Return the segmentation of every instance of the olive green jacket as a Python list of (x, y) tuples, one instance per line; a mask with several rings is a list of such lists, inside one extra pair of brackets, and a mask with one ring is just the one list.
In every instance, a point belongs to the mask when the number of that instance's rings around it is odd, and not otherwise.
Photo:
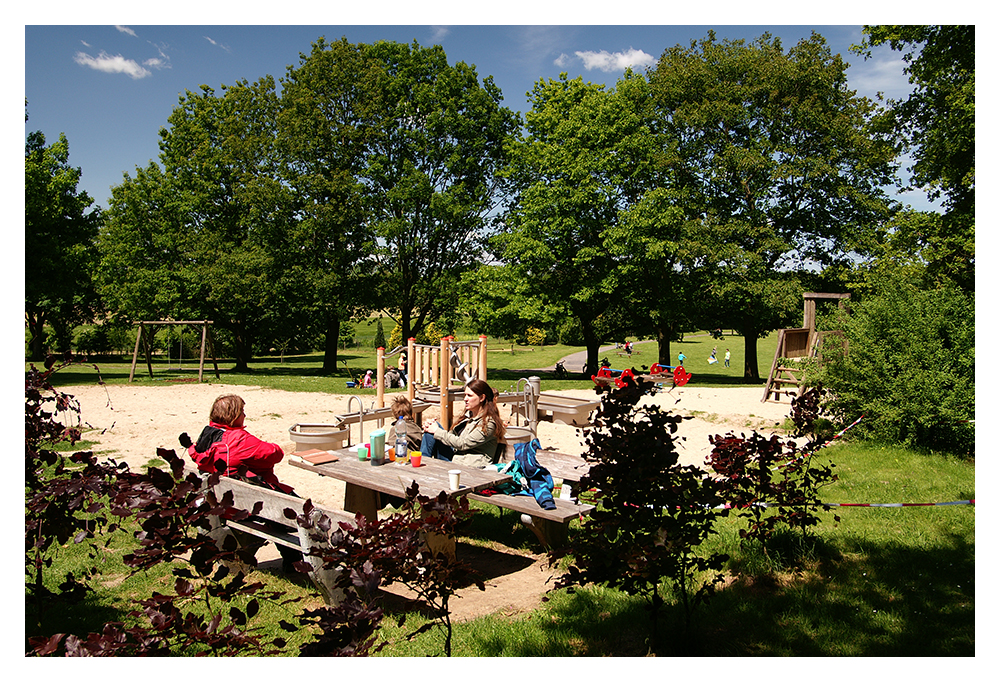
[(485, 432), (482, 427), (482, 418), (473, 418), (469, 417), (459, 423), (450, 431), (443, 429), (436, 429), (433, 433), (435, 439), (450, 446), (456, 453), (451, 461), (463, 465), (481, 468), (493, 463), (496, 459), (497, 448), (496, 425), (493, 420), (488, 421)]

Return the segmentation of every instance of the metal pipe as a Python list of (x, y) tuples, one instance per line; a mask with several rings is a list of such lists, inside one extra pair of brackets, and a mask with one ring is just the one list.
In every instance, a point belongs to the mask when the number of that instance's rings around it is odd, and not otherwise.
[[(350, 414), (351, 400), (357, 400), (359, 407), (358, 416), (359, 414), (359, 443), (363, 443), (363, 420), (364, 410), (363, 403), (359, 396), (355, 395), (350, 395), (347, 402), (348, 412)], [(347, 446), (351, 447), (350, 428), (348, 424), (348, 441)]]

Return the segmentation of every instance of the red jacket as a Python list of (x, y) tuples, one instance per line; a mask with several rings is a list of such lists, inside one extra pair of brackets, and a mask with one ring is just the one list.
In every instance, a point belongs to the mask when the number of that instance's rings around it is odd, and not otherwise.
[(242, 427), (231, 427), (211, 422), (212, 427), (224, 430), (221, 440), (214, 443), (204, 452), (198, 454), (193, 443), (187, 451), (202, 472), (211, 473), (215, 471), (214, 462), (221, 459), (227, 465), (222, 474), (226, 476), (236, 476), (238, 467), (245, 466), (248, 470), (250, 477), (258, 477), (269, 486), (290, 494), (294, 490), (288, 485), (280, 483), (274, 473), (274, 466), (283, 459), (283, 451), (277, 444), (265, 442), (249, 433)]

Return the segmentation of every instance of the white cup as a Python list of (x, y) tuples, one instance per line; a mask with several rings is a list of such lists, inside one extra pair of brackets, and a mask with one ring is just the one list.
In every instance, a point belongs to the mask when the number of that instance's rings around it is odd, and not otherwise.
[(449, 478), (450, 490), (455, 491), (460, 490), (460, 480), (461, 470), (452, 469), (454, 470), (449, 470)]

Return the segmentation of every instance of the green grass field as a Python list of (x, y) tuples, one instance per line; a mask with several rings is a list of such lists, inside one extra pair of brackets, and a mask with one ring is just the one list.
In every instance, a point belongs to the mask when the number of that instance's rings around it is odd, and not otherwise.
[[(730, 554), (729, 577), (723, 588), (697, 612), (688, 638), (683, 637), (682, 611), (668, 591), (656, 654), (670, 656), (746, 657), (751, 656), (930, 657), (975, 655), (975, 507), (967, 505), (893, 508), (840, 507), (826, 513), (811, 538), (783, 534), (765, 551), (740, 544), (736, 519), (721, 519), (705, 548)], [(649, 617), (642, 601), (615, 590), (592, 586), (570, 595), (560, 590), (533, 612), (510, 615), (499, 613), (455, 625), (453, 656), (643, 656), (649, 652)], [(975, 463), (906, 451), (843, 443), (821, 452), (834, 463), (841, 479), (823, 491), (825, 502), (942, 502), (974, 498)], [(172, 577), (166, 564), (131, 576), (120, 560), (134, 542), (128, 534), (118, 534), (100, 553), (97, 592), (78, 605), (67, 605), (45, 615), (40, 631), (86, 633), (111, 620), (129, 621), (133, 600), (171, 587)], [(476, 505), (479, 511), (459, 542), (459, 557), (479, 546), (517, 554), (532, 551), (533, 535), (495, 507)], [(263, 633), (279, 634), (278, 619), (291, 620), (300, 609), (322, 604), (305, 581), (288, 579), (273, 568), (254, 573), (264, 584), (305, 600), (299, 605), (266, 604), (255, 621)], [(403, 629), (387, 617), (379, 636), (390, 643), (380, 656), (439, 656), (442, 652), (443, 633), (434, 629), (408, 642), (405, 636), (424, 622), (419, 614), (410, 613)], [(56, 568), (68, 567), (82, 575), (88, 563), (83, 545), (61, 549)], [(286, 655), (292, 655), (310, 633), (292, 633)], [(37, 632), (27, 613), (26, 634)]]

